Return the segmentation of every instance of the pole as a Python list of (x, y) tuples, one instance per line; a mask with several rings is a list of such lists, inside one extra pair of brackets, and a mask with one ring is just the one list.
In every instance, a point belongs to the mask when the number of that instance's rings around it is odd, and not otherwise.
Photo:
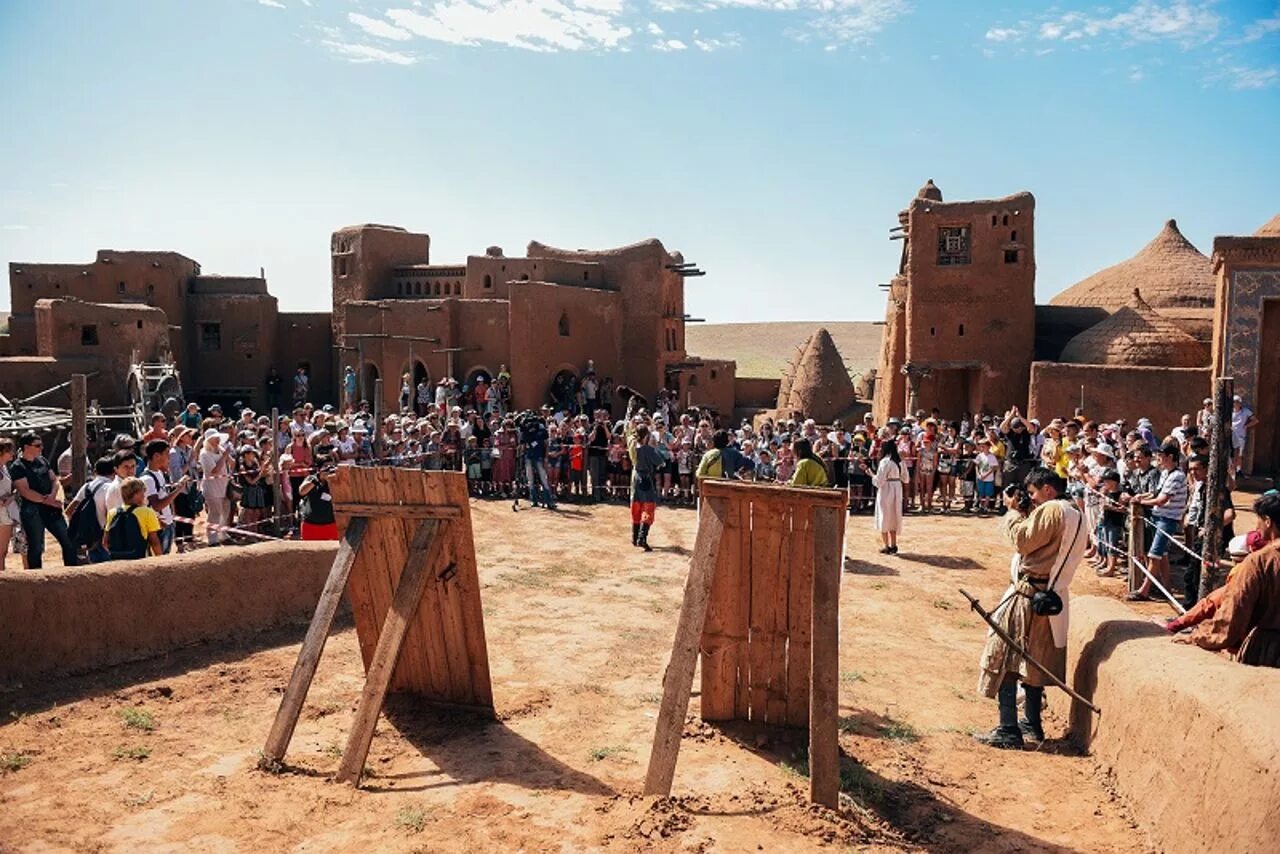
[(982, 607), (977, 599), (961, 588), (960, 593), (969, 601), (972, 609), (979, 614), (997, 636), (1017, 652), (1030, 664), (1034, 666), (1055, 684), (1075, 699), (1079, 701), (1101, 716), (1101, 709), (1073, 689), (1026, 652), (1022, 645), (1017, 642), (1001, 627), (994, 620), (989, 613)]
[(1080, 407), (1082, 414), (1085, 409), (1085, 388), (1084, 384), (1081, 384), (1080, 391)]
[(360, 401), (367, 400), (367, 390), (365, 387), (365, 371), (363, 351), (363, 341), (357, 338), (357, 364), (356, 368), (358, 383), (358, 394), (359, 400), (355, 402), (357, 406)]
[(280, 518), (283, 514), (284, 488), (285, 478), (279, 464), (283, 449), (279, 448), (280, 436), (280, 415), (278, 407), (273, 407), (271, 412), (272, 434), (272, 452), (270, 464), (274, 474), (275, 485), (272, 491), (273, 499), (273, 516), (275, 520), (273, 527), (277, 535), (280, 533)]
[(1221, 584), (1221, 572), (1218, 560), (1221, 549), (1223, 505), (1229, 481), (1229, 467), (1232, 454), (1231, 443), (1232, 402), (1234, 391), (1233, 377), (1218, 377), (1215, 384), (1214, 417), (1210, 443), (1210, 452), (1205, 495), (1205, 516), (1203, 528), (1202, 564), (1198, 594), (1198, 598), (1203, 599)]
[(374, 433), (372, 441), (375, 457), (380, 457), (381, 453), (382, 430), (381, 425), (382, 421), (381, 414), (383, 383), (382, 377), (374, 379), (374, 394), (372, 404), (372, 408), (374, 424)]
[(1128, 591), (1132, 593), (1140, 587), (1137, 564), (1141, 557), (1145, 540), (1144, 516), (1142, 506), (1136, 501), (1131, 501), (1129, 508), (1128, 577)]
[(66, 491), (70, 495), (76, 493), (86, 480), (87, 436), (87, 377), (83, 374), (72, 374), (71, 381), (72, 435), (71, 434), (72, 472), (71, 481)]

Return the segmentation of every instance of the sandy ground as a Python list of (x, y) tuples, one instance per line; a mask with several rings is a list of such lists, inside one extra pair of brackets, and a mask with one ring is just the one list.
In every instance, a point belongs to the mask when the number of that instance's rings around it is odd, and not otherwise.
[[(256, 761), (297, 653), (300, 630), (263, 637), (257, 648), (194, 647), (157, 660), (0, 693), (0, 851), (339, 851), (357, 844), (376, 851), (742, 850), (1145, 851), (1149, 846), (1092, 762), (1064, 744), (1066, 697), (1050, 690), (1046, 727), (1050, 740), (1041, 749), (1002, 753), (975, 745), (969, 732), (994, 725), (994, 704), (973, 693), (983, 629), (955, 588), (962, 585), (992, 605), (1005, 582), (1008, 564), (991, 519), (909, 516), (899, 557), (881, 557), (867, 517), (850, 520), (841, 598), (841, 695), (844, 808), (837, 813), (805, 804), (801, 733), (713, 727), (697, 722), (697, 682), (671, 800), (641, 799), (639, 795), (697, 519), (691, 510), (660, 510), (652, 555), (631, 548), (626, 510), (617, 506), (512, 513), (509, 503), (479, 502), (473, 508), (498, 721), (485, 721), (396, 699), (374, 738), (365, 788), (359, 791), (330, 782), (364, 681), (354, 630), (347, 625), (331, 637), (282, 774), (256, 771)], [(1087, 568), (1081, 568), (1076, 592), (1104, 590)]]

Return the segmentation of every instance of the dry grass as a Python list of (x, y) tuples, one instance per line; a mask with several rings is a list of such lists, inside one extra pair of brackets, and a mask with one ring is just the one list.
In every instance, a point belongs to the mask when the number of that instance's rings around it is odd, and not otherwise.
[(798, 355), (798, 350), (819, 326), (825, 326), (830, 333), (853, 378), (878, 364), (882, 339), (882, 327), (870, 322), (832, 322), (804, 321), (798, 322), (712, 324), (689, 324), (686, 329), (686, 347), (689, 353), (705, 358), (736, 360), (738, 377), (780, 378), (785, 365)]

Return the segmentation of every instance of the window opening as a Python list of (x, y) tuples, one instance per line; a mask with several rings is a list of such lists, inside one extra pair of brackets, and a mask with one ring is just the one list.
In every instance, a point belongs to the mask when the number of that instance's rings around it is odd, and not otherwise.
[(98, 329), (96, 325), (89, 324), (81, 327), (81, 346), (99, 346)]
[(959, 227), (939, 227), (937, 263), (942, 266), (953, 265), (966, 265), (970, 263), (970, 253), (969, 226)]
[(1004, 255), (1004, 263), (1009, 264), (1016, 264), (1018, 261), (1018, 250), (1005, 250)]
[(123, 280), (117, 283), (117, 294), (126, 294), (126, 284)]
[(485, 274), (483, 278), (483, 287), (486, 289), (492, 289), (492, 276), (489, 274)]
[(965, 333), (965, 329), (964, 324), (959, 324), (958, 331), (958, 336), (963, 337)]
[(201, 349), (205, 351), (215, 351), (221, 349), (221, 325), (217, 322), (201, 323)]
[(570, 327), (567, 313), (562, 313), (559, 322), (559, 335), (567, 338), (570, 334)]

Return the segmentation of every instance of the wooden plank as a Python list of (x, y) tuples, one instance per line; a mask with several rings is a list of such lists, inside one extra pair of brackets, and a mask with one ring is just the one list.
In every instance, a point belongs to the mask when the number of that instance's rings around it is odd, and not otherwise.
[[(445, 696), (448, 701), (455, 703), (472, 704), (471, 671), (462, 623), (461, 604), (458, 597), (450, 595), (456, 587), (457, 555), (462, 548), (456, 527), (452, 525), (444, 546), (441, 562), (428, 585), (425, 604), (431, 608), (430, 614), (437, 623), (443, 644), (442, 651), (449, 679)], [(450, 478), (446, 477), (428, 479), (424, 484), (426, 501), (433, 504), (445, 503), (449, 500)]]
[(449, 473), (447, 479), (450, 502), (458, 505), (463, 511), (458, 523), (453, 526), (457, 548), (453, 558), (456, 564), (456, 574), (449, 587), (449, 595), (459, 601), (462, 632), (467, 651), (467, 657), (471, 671), (471, 704), (493, 710), (493, 698), (479, 576), (470, 511), (470, 496), (465, 476), (461, 473)]
[(771, 603), (770, 643), (765, 718), (768, 723), (781, 726), (787, 724), (788, 681), (787, 672), (788, 659), (789, 599), (790, 575), (792, 564), (790, 550), (793, 542), (792, 519), (796, 511), (803, 511), (804, 507), (788, 502), (784, 504), (774, 504), (779, 524), (778, 555), (775, 564), (774, 596)]
[(815, 508), (813, 516), (814, 570), (813, 576), (812, 649), (809, 735), (810, 801), (832, 808), (838, 808), (839, 785), (838, 700), (839, 674), (839, 592), (843, 541), (841, 537), (842, 523), (840, 511), (828, 508)]
[[(435, 506), (385, 502), (375, 503), (351, 503), (335, 504), (334, 509), (335, 513), (341, 515), (372, 517), (388, 516), (406, 519), (447, 519), (454, 520), (461, 517), (463, 511), (455, 506)], [(417, 474), (417, 472), (406, 470), (408, 474)]]
[(751, 669), (749, 640), (752, 591), (752, 578), (751, 549), (752, 535), (750, 524), (750, 502), (740, 501), (739, 506), (737, 545), (741, 566), (741, 580), (735, 605), (735, 619), (744, 638), (737, 649), (738, 670), (735, 693), (734, 719), (746, 721), (750, 719), (750, 677)]
[(766, 723), (770, 688), (785, 690), (785, 672), (782, 686), (772, 686), (775, 643), (786, 641), (776, 637), (775, 614), (780, 596), (785, 602), (786, 588), (778, 586), (779, 575), (778, 566), (783, 533), (782, 526), (786, 518), (785, 505), (766, 501), (751, 501), (751, 584), (749, 656), (750, 662), (750, 720)]
[(735, 714), (739, 653), (747, 648), (747, 612), (739, 609), (742, 601), (739, 588), (749, 583), (749, 575), (744, 572), (741, 548), (741, 520), (744, 511), (749, 512), (749, 503), (738, 498), (727, 502), (721, 544), (708, 604), (701, 644), (701, 682), (700, 707), (702, 719), (708, 721), (733, 720)]
[(263, 751), (264, 758), (278, 763), (284, 758), (306, 696), (314, 676), (351, 570), (356, 558), (367, 523), (363, 517), (353, 517), (341, 542), (285, 692), (283, 696)]
[(789, 567), (787, 622), (786, 698), (785, 723), (792, 727), (807, 727), (809, 718), (809, 683), (811, 663), (811, 625), (813, 608), (814, 542), (812, 526), (812, 513), (808, 507), (796, 506), (793, 511), (791, 535), (787, 550)]
[[(449, 676), (443, 657), (443, 641), (439, 633), (438, 619), (428, 601), (429, 594), (429, 580), (420, 597), (416, 615), (407, 628), (402, 652), (389, 690), (396, 693), (408, 693), (432, 699), (448, 699)], [(425, 477), (410, 471), (384, 467), (377, 470), (376, 491), (378, 502), (389, 503), (404, 500), (421, 504), (426, 504)], [(394, 518), (389, 528), (387, 569), (391, 571), (392, 584), (398, 584), (401, 576), (396, 574), (397, 569), (407, 565), (410, 544), (415, 538), (419, 523), (413, 519)], [(448, 541), (448, 531), (443, 526), (436, 531), (439, 541), (431, 568), (442, 566), (443, 550)]]
[(699, 525), (671, 655), (663, 680), (663, 697), (658, 716), (644, 787), (644, 794), (670, 795), (692, 684), (710, 591), (714, 578), (724, 526), (725, 501), (703, 497), (699, 514)]
[(432, 568), (438, 557), (443, 538), (437, 535), (438, 527), (446, 523), (435, 520), (422, 520), (408, 551), (408, 557), (382, 630), (342, 760), (335, 778), (340, 782), (359, 784), (377, 721), (409, 626), (417, 613), (423, 590), (430, 578)]
[(805, 488), (759, 483), (708, 478), (699, 482), (699, 490), (702, 496), (730, 499), (737, 498), (753, 501), (781, 501), (790, 504), (798, 503), (812, 507), (821, 506), (846, 508), (847, 495), (843, 490), (820, 488)]

